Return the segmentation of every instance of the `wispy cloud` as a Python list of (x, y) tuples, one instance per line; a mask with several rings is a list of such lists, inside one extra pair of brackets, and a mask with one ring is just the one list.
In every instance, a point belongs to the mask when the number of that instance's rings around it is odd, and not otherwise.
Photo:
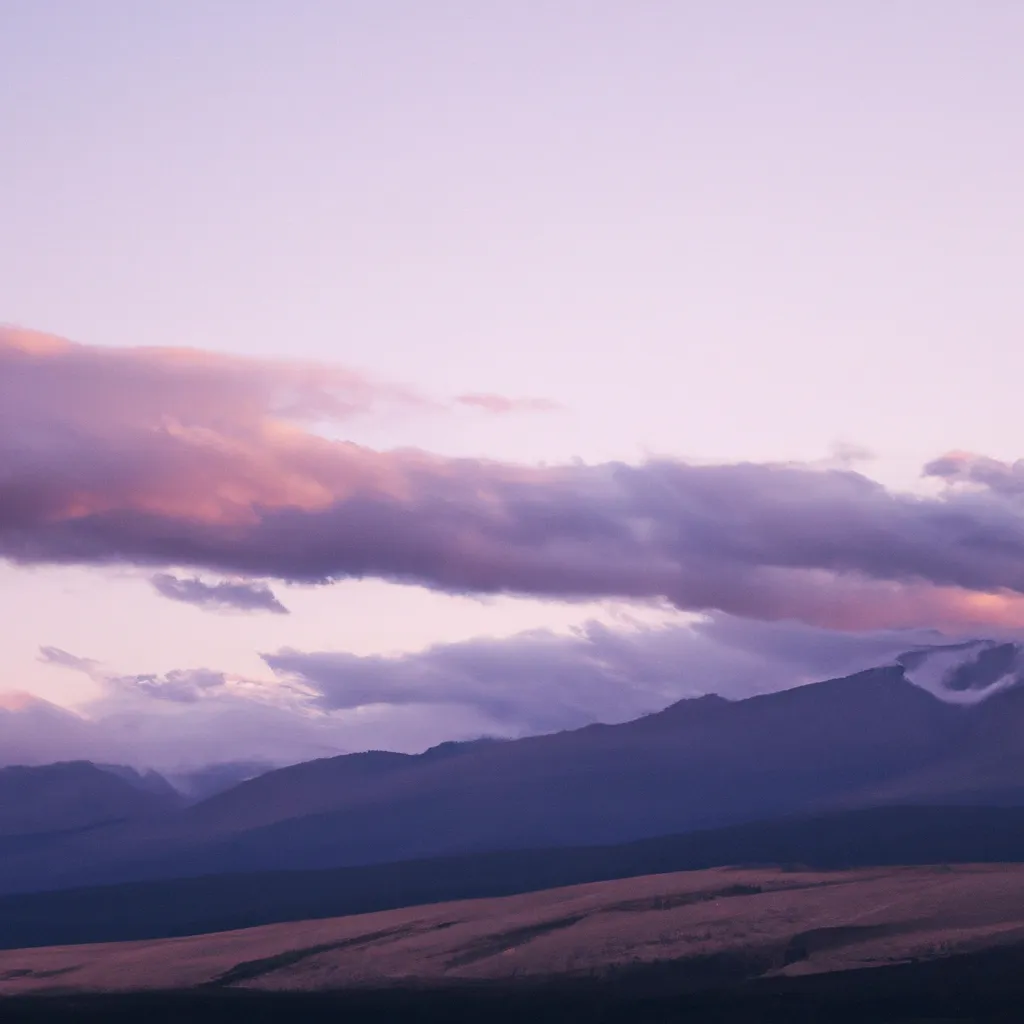
[(1017, 471), (990, 460), (939, 460), (925, 470), (951, 482), (945, 493), (931, 498), (891, 491), (852, 469), (783, 464), (692, 465), (677, 461), (544, 467), (441, 457), (414, 450), (380, 452), (318, 436), (302, 424), (356, 415), (390, 401), (416, 402), (405, 390), (371, 384), (350, 372), (189, 352), (91, 348), (40, 336), (0, 333), (0, 555), (19, 563), (120, 563), (296, 581), (376, 576), (456, 593), (512, 593), (567, 600), (592, 598), (667, 599), (682, 609), (723, 611), (738, 615), (849, 628), (1003, 626), (1024, 625), (1024, 499), (1014, 483)]
[(39, 650), (39, 660), (45, 663), (76, 670), (88, 675), (93, 675), (99, 668), (99, 664), (91, 659), (80, 657), (53, 646), (42, 646)]
[(562, 408), (559, 404), (549, 399), (539, 398), (512, 398), (502, 395), (486, 393), (471, 393), (459, 396), (454, 400), (458, 404), (498, 414), (507, 414), (537, 412), (550, 412), (557, 411)]
[(158, 573), (150, 577), (150, 581), (156, 591), (166, 598), (213, 610), (266, 611), (278, 614), (289, 614), (288, 610), (265, 583), (250, 581), (223, 581), (208, 583), (197, 577), (183, 578), (167, 573)]

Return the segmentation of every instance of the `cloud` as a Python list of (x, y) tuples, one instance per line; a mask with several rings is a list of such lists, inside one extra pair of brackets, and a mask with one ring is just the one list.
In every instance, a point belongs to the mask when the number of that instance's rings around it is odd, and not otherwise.
[(255, 761), (276, 766), (366, 749), (422, 750), (447, 739), (478, 737), (493, 725), (471, 708), (448, 706), (425, 712), (423, 708), (377, 706), (340, 711), (327, 710), (316, 705), (317, 693), (283, 680), (250, 680), (209, 669), (184, 669), (163, 673), (117, 674), (98, 662), (49, 648), (43, 658), (54, 665), (83, 672), (102, 687), (102, 695), (73, 712), (26, 694), (0, 694), (0, 764), (44, 764), (60, 760), (83, 759), (151, 768), (172, 774), (224, 763)]
[(81, 756), (165, 770), (181, 770), (218, 762), (259, 759), (281, 764), (353, 750), (386, 749), (414, 752), (444, 740), (496, 736), (513, 737), (578, 727), (594, 722), (620, 723), (660, 709), (680, 699), (714, 693), (735, 699), (890, 664), (905, 651), (949, 642), (951, 638), (932, 630), (846, 632), (790, 623), (757, 622), (721, 615), (654, 626), (610, 627), (593, 621), (568, 635), (542, 631), (438, 645), (422, 651), (392, 657), (286, 650), (262, 655), (274, 676), (265, 680), (244, 679), (208, 669), (178, 670), (163, 674), (118, 675), (92, 660), (47, 648), (46, 661), (85, 673), (103, 686), (103, 695), (83, 709), (84, 718), (55, 709), (63, 718), (0, 714), (0, 753), (15, 749), (31, 762)]
[(161, 595), (170, 599), (216, 610), (230, 609), (244, 611), (268, 611), (278, 614), (288, 614), (289, 610), (282, 604), (270, 588), (264, 583), (248, 581), (224, 581), (213, 583), (205, 583), (197, 577), (182, 578), (166, 573), (158, 573), (150, 577), (151, 584)]
[(1009, 498), (1018, 499), (1024, 496), (1024, 460), (1008, 463), (990, 457), (964, 452), (951, 452), (929, 463), (924, 468), (925, 475), (943, 480), (952, 485), (970, 486)]
[(512, 398), (500, 395), (487, 393), (470, 393), (459, 396), (454, 400), (458, 404), (471, 407), (495, 414), (508, 414), (528, 412), (551, 412), (559, 410), (561, 406), (552, 400), (540, 398)]
[(825, 465), (835, 467), (848, 468), (858, 463), (869, 462), (876, 457), (874, 452), (862, 445), (852, 442), (840, 440), (832, 443), (829, 458), (823, 461)]
[(113, 678), (110, 682), (123, 686), (130, 686), (146, 696), (177, 703), (195, 703), (212, 693), (225, 690), (227, 686), (227, 680), (224, 673), (203, 669), (173, 670), (165, 675), (149, 674)]
[[(309, 425), (348, 417), (394, 401), (416, 404), (415, 396), (340, 370), (169, 350), (95, 348), (10, 330), (0, 335), (0, 556), (17, 563), (127, 564), (309, 582), (372, 576), (457, 593), (513, 593), (553, 599), (666, 599), (680, 608), (849, 628), (1024, 626), (1024, 509), (1011, 471), (988, 462), (932, 463), (926, 471), (952, 484), (933, 498), (891, 491), (852, 469), (783, 464), (694, 465), (665, 459), (643, 463), (541, 467), (440, 457), (413, 450), (380, 452), (318, 436)], [(957, 485), (967, 475), (978, 486)]]
[(295, 686), (273, 681), (251, 681), (206, 668), (174, 670), (166, 673), (119, 674), (94, 660), (50, 647), (40, 649), (40, 659), (61, 668), (82, 672), (100, 686), (100, 695), (73, 712), (34, 698), (22, 713), (0, 711), (0, 764), (38, 764), (80, 758), (173, 772), (186, 771), (212, 764), (249, 760), (279, 765), (342, 753), (354, 737), (352, 727), (310, 705), (311, 696)]
[(343, 753), (350, 734), (329, 716), (305, 717), (256, 702), (204, 702), (166, 707), (156, 704), (105, 710), (88, 709), (88, 714), (76, 715), (51, 704), (45, 712), (36, 707), (17, 712), (0, 712), (0, 764), (41, 764), (81, 759), (111, 764), (123, 764), (171, 773), (242, 760), (257, 761), (280, 765)]
[(90, 676), (99, 668), (98, 663), (90, 659), (79, 657), (54, 646), (42, 646), (39, 651), (39, 660), (46, 663), (73, 669)]
[(112, 701), (122, 708), (127, 701), (143, 698), (183, 704), (189, 704), (208, 699), (238, 698), (285, 706), (307, 703), (312, 693), (302, 686), (255, 682), (207, 668), (175, 670), (163, 674), (147, 673), (128, 675), (114, 673), (98, 660), (78, 656), (52, 646), (44, 646), (39, 648), (39, 661), (82, 673), (103, 688), (103, 696), (91, 705), (92, 709), (109, 710)]
[(909, 648), (941, 641), (943, 635), (931, 630), (885, 631), (858, 634), (815, 628), (795, 623), (762, 623), (717, 615), (691, 623), (614, 629), (595, 621), (566, 636), (541, 629), (504, 639), (485, 638), (434, 646), (425, 651), (397, 656), (356, 656), (348, 653), (283, 651), (262, 656), (278, 677), (299, 684), (318, 694), (317, 703), (327, 709), (351, 709), (368, 705), (415, 706), (461, 705), (473, 708), (492, 722), (496, 733), (520, 735), (577, 727), (594, 721), (621, 722), (664, 707), (677, 700), (713, 692), (733, 698), (785, 688), (886, 663)]

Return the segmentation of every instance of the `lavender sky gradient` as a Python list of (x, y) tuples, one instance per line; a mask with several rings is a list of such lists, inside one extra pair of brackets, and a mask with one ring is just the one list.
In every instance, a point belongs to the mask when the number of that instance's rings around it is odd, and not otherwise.
[[(561, 408), (500, 414), (399, 411), (348, 422), (336, 434), (380, 450), (412, 444), (441, 456), (480, 456), (521, 464), (640, 460), (649, 454), (701, 461), (825, 460), (853, 445), (874, 454), (856, 468), (893, 487), (937, 493), (920, 468), (950, 450), (977, 451), (1010, 463), (1020, 455), (1024, 244), (1024, 139), (1018, 102), (1024, 93), (1024, 6), (1013, 1), (695, 2), (224, 0), (216, 4), (156, 0), (0, 0), (0, 320), (99, 346), (189, 346), (241, 356), (282, 356), (348, 366), (437, 398), (479, 393), (554, 400)], [(282, 650), (372, 655), (595, 619), (614, 624), (625, 612), (615, 598), (569, 604), (516, 597), (452, 596), (378, 580), (273, 589), (290, 614), (219, 613), (201, 602), (167, 598), (137, 569), (0, 565), (0, 688), (24, 689), (64, 704), (109, 695), (108, 679), (202, 667), (250, 678), (271, 679), (261, 654)], [(44, 645), (103, 662), (108, 673), (68, 673), (37, 654)], [(677, 622), (682, 613), (661, 607), (627, 610), (645, 622)]]

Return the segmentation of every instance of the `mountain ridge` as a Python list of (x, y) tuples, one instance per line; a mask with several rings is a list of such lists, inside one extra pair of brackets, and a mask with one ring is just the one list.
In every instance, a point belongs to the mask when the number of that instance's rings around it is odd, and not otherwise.
[[(311, 761), (268, 772), (158, 819), (97, 827), (57, 840), (0, 844), (0, 891), (20, 891), (151, 878), (284, 868), (306, 870), (492, 850), (615, 843), (781, 816), (896, 803), (1024, 803), (1024, 687), (1001, 683), (1017, 649), (992, 657), (993, 644), (970, 642), (950, 651), (918, 653), (909, 667), (898, 662), (839, 678), (733, 701), (713, 696), (685, 699), (635, 721), (496, 742), (446, 744), (417, 755), (372, 751)], [(981, 701), (946, 701), (908, 676), (937, 658), (945, 660), (929, 680), (967, 673), (982, 659)]]

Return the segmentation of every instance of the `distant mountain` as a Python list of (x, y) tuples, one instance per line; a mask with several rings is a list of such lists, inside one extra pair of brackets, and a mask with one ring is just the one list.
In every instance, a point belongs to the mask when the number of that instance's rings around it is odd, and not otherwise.
[(190, 828), (210, 829), (211, 834), (227, 834), (336, 810), (349, 799), (359, 798), (373, 787), (399, 775), (453, 758), (487, 749), (498, 740), (479, 740), (466, 742), (445, 742), (416, 755), (384, 751), (371, 751), (305, 762), (261, 774), (208, 799), (189, 811), (186, 817)]
[(181, 802), (168, 784), (153, 774), (143, 776), (127, 768), (98, 766), (82, 760), (35, 767), (14, 766), (0, 769), (0, 837), (12, 838), (71, 833), (127, 821), (143, 821), (172, 810)]
[(68, 710), (34, 695), (19, 691), (0, 692), (0, 766), (22, 764), (32, 765), (76, 757), (91, 757), (94, 752), (91, 733), (87, 722), (79, 716)]
[(270, 762), (252, 761), (238, 761), (217, 763), (191, 770), (169, 773), (167, 778), (171, 785), (190, 803), (198, 803), (244, 782), (273, 770), (276, 766)]
[(133, 822), (0, 850), (0, 888), (11, 891), (99, 882), (245, 871), (325, 868), (501, 849), (608, 844), (789, 815), (892, 804), (1024, 805), (1024, 694), (1019, 647), (981, 642), (909, 652), (898, 664), (735, 702), (712, 696), (683, 701), (640, 720), (512, 741), (444, 745), (419, 756), (375, 751), (309, 762), (261, 775), (160, 820)]
[(155, 771), (151, 770), (140, 771), (130, 766), (111, 764), (96, 764), (95, 766), (103, 771), (110, 773), (127, 782), (138, 790), (154, 795), (173, 805), (177, 806), (182, 804), (181, 794), (166, 778)]
[(606, 843), (828, 808), (861, 792), (869, 803), (872, 790), (928, 766), (962, 736), (972, 715), (967, 709), (944, 703), (906, 680), (899, 666), (732, 703), (715, 696), (683, 701), (658, 714), (618, 726), (595, 725), (575, 731), (477, 747), (441, 761), (382, 753), (342, 756), (270, 773), (184, 812), (187, 826), (201, 842), (174, 855), (174, 869), (195, 873), (236, 869), (315, 868), (488, 849)]

